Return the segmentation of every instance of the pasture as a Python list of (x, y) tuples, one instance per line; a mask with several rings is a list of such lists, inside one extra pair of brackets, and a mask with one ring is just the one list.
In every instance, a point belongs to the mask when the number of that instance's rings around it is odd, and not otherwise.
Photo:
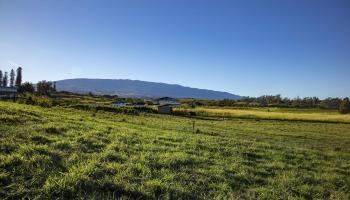
[(199, 116), (210, 117), (232, 118), (253, 119), (267, 119), (278, 120), (314, 122), (342, 123), (350, 123), (350, 115), (339, 114), (338, 111), (334, 110), (310, 109), (303, 109), (281, 108), (219, 108), (207, 107), (209, 108), (201, 107), (196, 108), (180, 108), (174, 109), (178, 111), (193, 112)]
[(0, 102), (0, 199), (30, 198), (35, 199), (64, 199), (71, 198), (94, 199), (225, 199), (350, 199), (350, 132), (349, 115), (339, 115), (335, 113), (313, 112), (289, 112), (254, 110), (211, 110), (198, 108), (195, 112), (212, 117), (203, 119), (166, 115), (149, 114), (131, 115), (100, 111), (96, 112), (60, 107), (45, 108), (8, 102)]

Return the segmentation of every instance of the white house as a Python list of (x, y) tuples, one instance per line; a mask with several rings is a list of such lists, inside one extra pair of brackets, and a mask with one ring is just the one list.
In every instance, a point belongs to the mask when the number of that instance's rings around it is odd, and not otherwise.
[(157, 99), (157, 104), (160, 105), (180, 105), (180, 104), (177, 99), (169, 97), (164, 97)]

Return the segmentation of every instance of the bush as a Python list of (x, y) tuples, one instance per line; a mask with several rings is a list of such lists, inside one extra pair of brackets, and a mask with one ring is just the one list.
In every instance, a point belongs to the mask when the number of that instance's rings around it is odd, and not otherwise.
[(69, 106), (69, 107), (81, 110), (89, 111), (93, 111), (95, 112), (99, 111), (117, 113), (121, 113), (125, 114), (138, 115), (139, 113), (139, 111), (134, 109), (135, 108), (128, 107), (118, 108), (120, 107), (103, 106), (99, 106), (83, 104), (75, 104), (77, 105), (73, 105)]
[(50, 96), (50, 95), (54, 90), (52, 82), (43, 80), (44, 81), (39, 81), (36, 85), (37, 89), (37, 93), (42, 94), (40, 95), (45, 95)]
[(188, 112), (185, 110), (173, 110), (172, 113), (173, 115), (180, 116), (192, 116), (193, 114), (192, 115)]
[(52, 106), (52, 102), (51, 98), (50, 98), (46, 96), (37, 96), (33, 94), (29, 93), (23, 93), (25, 94), (21, 94), (18, 98), (17, 101), (20, 103), (31, 105), (37, 105), (43, 107), (50, 107)]
[(344, 98), (341, 103), (339, 107), (339, 112), (342, 114), (350, 113), (350, 103), (349, 98)]
[(38, 105), (42, 107), (51, 107), (52, 105), (52, 103), (51, 98), (50, 98), (46, 96), (36, 96), (35, 101), (35, 105)]
[(21, 84), (18, 89), (18, 92), (21, 93), (34, 93), (35, 89), (34, 90), (34, 86), (33, 84), (29, 82), (24, 82), (26, 83)]

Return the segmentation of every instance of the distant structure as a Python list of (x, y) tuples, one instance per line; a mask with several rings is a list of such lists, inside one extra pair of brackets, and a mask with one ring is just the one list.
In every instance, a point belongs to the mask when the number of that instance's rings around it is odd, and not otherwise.
[(169, 97), (163, 97), (158, 99), (157, 100), (157, 105), (180, 105), (180, 104), (177, 99)]
[(119, 100), (112, 103), (112, 105), (116, 107), (125, 107), (126, 106), (126, 102), (122, 100)]
[(163, 114), (171, 114), (173, 110), (172, 111), (172, 106), (170, 105), (159, 105), (158, 108), (158, 113)]
[(0, 99), (15, 99), (17, 96), (17, 87), (4, 87), (0, 86)]
[(176, 106), (180, 105), (180, 104), (177, 99), (169, 97), (163, 97), (158, 99), (157, 98), (158, 112), (158, 113), (163, 114), (171, 114), (173, 110), (173, 107)]

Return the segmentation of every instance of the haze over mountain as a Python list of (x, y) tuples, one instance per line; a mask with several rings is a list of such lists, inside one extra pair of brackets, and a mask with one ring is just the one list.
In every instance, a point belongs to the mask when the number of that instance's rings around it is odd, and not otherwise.
[(175, 84), (171, 84), (151, 82), (135, 80), (123, 79), (90, 79), (81, 78), (77, 79), (68, 79), (56, 81), (56, 87), (58, 91), (66, 91), (78, 93), (87, 93), (92, 92), (93, 94), (106, 95), (117, 95), (121, 97), (148, 97), (152, 98), (161, 97), (167, 96), (175, 98), (187, 98), (210, 99), (237, 99), (242, 98), (238, 95), (232, 94), (227, 92), (223, 92), (210, 90), (187, 87)]

